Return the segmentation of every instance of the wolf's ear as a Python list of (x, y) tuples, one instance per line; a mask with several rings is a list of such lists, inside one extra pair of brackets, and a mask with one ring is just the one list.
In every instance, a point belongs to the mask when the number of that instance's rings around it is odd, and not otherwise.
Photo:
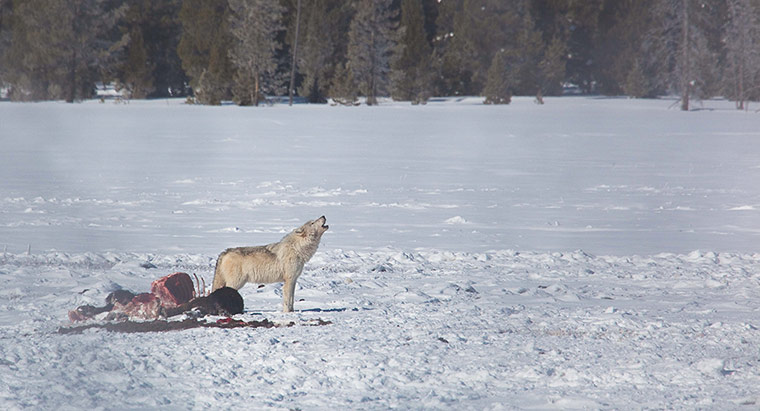
[(305, 231), (306, 230), (302, 227), (300, 227), (295, 230), (295, 234), (304, 235)]

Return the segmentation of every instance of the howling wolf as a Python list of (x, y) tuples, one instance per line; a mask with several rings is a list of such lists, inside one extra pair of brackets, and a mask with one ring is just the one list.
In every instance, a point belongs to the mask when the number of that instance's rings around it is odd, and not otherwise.
[(305, 263), (315, 254), (321, 238), (327, 228), (325, 215), (315, 220), (307, 222), (284, 237), (278, 242), (263, 246), (230, 248), (221, 253), (217, 260), (212, 291), (226, 286), (238, 290), (248, 283), (267, 283), (284, 282), (283, 293), (283, 312), (293, 312), (295, 283), (302, 272)]

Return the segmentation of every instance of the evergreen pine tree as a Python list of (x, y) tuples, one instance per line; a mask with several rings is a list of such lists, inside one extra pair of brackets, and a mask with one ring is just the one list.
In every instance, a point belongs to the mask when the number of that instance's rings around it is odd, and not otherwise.
[(152, 72), (154, 67), (149, 61), (143, 38), (142, 32), (139, 27), (135, 26), (130, 33), (130, 40), (127, 49), (127, 59), (123, 68), (124, 72), (123, 80), (129, 91), (130, 97), (140, 99), (146, 98), (154, 89)]
[(464, 0), (456, 3), (461, 3), (461, 9), (454, 12), (451, 44), (446, 48), (447, 58), (454, 67), (451, 73), (460, 78), (457, 91), (464, 94), (480, 94), (484, 88), (487, 76), (487, 72), (492, 64), (494, 55), (503, 49), (511, 50), (516, 49), (515, 44), (523, 25), (519, 10), (524, 7), (524, 1), (480, 0)]
[(513, 86), (510, 82), (509, 69), (508, 63), (509, 57), (506, 52), (497, 52), (493, 58), (487, 74), (487, 80), (483, 92), (485, 99), (484, 104), (508, 104), (511, 102), (512, 92), (511, 90)]
[[(302, 10), (300, 24), (296, 65), (296, 83), (298, 94), (305, 97), (312, 103), (327, 103), (327, 95), (337, 66), (346, 60), (346, 47), (348, 40), (346, 34), (349, 30), (350, 21), (354, 13), (354, 8), (351, 2), (343, 0), (302, 0)], [(284, 18), (287, 28), (285, 39), (285, 46), (280, 54), (292, 58), (295, 47), (295, 37), (298, 0), (279, 0), (288, 6)], [(284, 70), (284, 65), (281, 61), (279, 70)]]
[(351, 71), (346, 64), (340, 64), (337, 68), (332, 82), (329, 94), (336, 103), (344, 105), (355, 105), (357, 101), (358, 88), (357, 87)]
[(350, 25), (356, 12), (356, 8), (354, 2), (349, 2), (342, 0), (318, 0), (322, 4), (333, 4), (332, 8), (330, 8), (328, 13), (329, 29), (326, 36), (329, 40), (329, 43), (332, 47), (332, 52), (328, 59), (327, 70), (325, 74), (326, 81), (330, 84), (336, 72), (341, 64), (345, 64), (349, 60), (348, 55), (348, 46), (350, 38), (347, 34), (350, 30)]
[(41, 30), (45, 25), (52, 23), (52, 15), (44, 12), (44, 7), (51, 7), (50, 13), (62, 13), (62, 7), (42, 1), (26, 2), (18, 0), (13, 0), (12, 19), (8, 26), (11, 40), (3, 58), (5, 70), (5, 79), (11, 86), (9, 97), (15, 101), (31, 101), (62, 98), (62, 86), (63, 82), (61, 70), (57, 67), (63, 59), (63, 54), (58, 47), (48, 48), (43, 45), (50, 44), (55, 44), (56, 38), (63, 35), (59, 27), (53, 26), (48, 30)]
[[(506, 80), (510, 88), (510, 94), (527, 95), (536, 95), (539, 102), (543, 102), (543, 95), (559, 95), (562, 90), (562, 83), (565, 73), (565, 42), (556, 36), (545, 45), (542, 34), (536, 27), (528, 7), (519, 7), (514, 11), (520, 18), (515, 36), (509, 39), (495, 55), (488, 73), (486, 87), (483, 94), (493, 97), (499, 88), (494, 89), (494, 85)], [(493, 79), (496, 74), (506, 76), (505, 80)]]
[(367, 105), (378, 105), (377, 97), (386, 93), (389, 81), (390, 59), (395, 45), (394, 36), (395, 25), (392, 20), (395, 16), (392, 7), (392, 0), (360, 0), (357, 4), (356, 13), (351, 22), (349, 34), (348, 55), (349, 67), (361, 93), (365, 95)]
[(606, 18), (601, 18), (600, 28), (597, 36), (600, 40), (595, 53), (596, 58), (601, 68), (599, 72), (599, 88), (602, 93), (609, 95), (616, 95), (623, 94), (640, 97), (652, 94), (648, 81), (640, 84), (647, 89), (634, 91), (630, 87), (630, 77), (634, 75), (634, 69), (639, 72), (636, 76), (652, 77), (654, 73), (647, 73), (643, 63), (642, 42), (646, 33), (650, 28), (651, 20), (649, 13), (653, 6), (654, 0), (620, 0), (607, 3)]
[(329, 62), (334, 50), (334, 44), (330, 35), (331, 26), (330, 15), (327, 7), (321, 2), (309, 1), (305, 6), (304, 31), (303, 45), (299, 52), (299, 71), (304, 77), (299, 94), (306, 97), (310, 103), (326, 103), (326, 90), (329, 84), (326, 76), (329, 69)]
[(236, 100), (242, 104), (250, 103), (257, 105), (265, 93), (275, 88), (277, 64), (275, 52), (282, 47), (277, 40), (277, 34), (282, 29), (281, 22), (284, 9), (279, 3), (268, 0), (228, 0), (232, 11), (230, 16), (231, 30), (234, 40), (230, 56), (237, 70), (234, 91)]
[(392, 71), (391, 76), (393, 83), (392, 97), (396, 100), (411, 100), (413, 104), (424, 102), (428, 99), (431, 93), (431, 69), (430, 65), (431, 51), (425, 31), (423, 8), (421, 0), (403, 0), (401, 4), (401, 26), (399, 30), (401, 34), (399, 43), (401, 50), (397, 51), (396, 57), (392, 63)]
[(190, 79), (190, 85), (194, 92), (198, 101), (203, 104), (218, 104), (223, 100), (231, 97), (230, 85), (234, 70), (228, 57), (231, 41), (227, 23), (229, 11), (226, 1), (184, 0), (179, 15), (182, 27), (182, 35), (177, 47), (177, 53), (181, 60), (181, 64), (185, 73)]
[(629, 96), (635, 98), (640, 98), (646, 96), (648, 92), (647, 80), (642, 68), (638, 61), (639, 60), (634, 60), (634, 64), (630, 69), (623, 86), (624, 93)]
[(736, 102), (737, 109), (744, 109), (746, 101), (754, 91), (757, 96), (757, 87), (753, 87), (756, 81), (760, 79), (760, 52), (757, 47), (760, 42), (760, 19), (758, 15), (759, 10), (757, 4), (753, 5), (750, 0), (727, 0), (728, 16), (725, 26), (725, 40), (727, 66), (725, 68), (726, 94)]
[[(229, 65), (229, 61), (225, 52), (226, 48), (218, 47), (212, 47), (209, 51), (208, 67), (202, 72), (195, 89), (195, 95), (197, 99), (201, 104), (212, 105), (220, 105), (222, 101), (230, 97), (231, 88), (229, 74), (231, 70)], [(216, 32), (217, 39), (226, 35), (222, 32)]]
[(109, 0), (71, 0), (66, 2), (68, 15), (72, 24), (68, 27), (63, 47), (67, 62), (66, 69), (66, 77), (67, 83), (64, 88), (64, 97), (67, 102), (73, 102), (92, 97), (94, 90), (94, 83), (101, 78), (103, 73), (112, 71), (111, 65), (115, 64), (115, 56), (114, 51), (123, 47), (124, 39), (120, 38), (115, 41), (108, 38), (109, 31), (113, 29), (118, 21), (124, 14), (126, 7), (122, 5), (112, 9)]
[(634, 98), (640, 98), (646, 96), (648, 91), (647, 80), (644, 74), (644, 72), (638, 60), (634, 60), (633, 65), (627, 76), (623, 85), (623, 92), (627, 95)]
[(12, 43), (7, 55), (10, 66), (8, 76), (12, 85), (11, 98), (18, 100), (64, 99), (69, 103), (93, 96), (95, 82), (100, 79), (102, 74), (109, 70), (114, 58), (114, 52), (121, 44), (120, 40), (110, 38), (109, 33), (123, 14), (124, 8), (111, 6), (106, 0), (72, 0), (64, 2), (53, 0), (16, 0), (14, 4), (13, 13)]
[(449, 96), (473, 94), (477, 93), (472, 85), (472, 72), (465, 60), (463, 51), (462, 42), (459, 37), (462, 33), (455, 35), (463, 11), (463, 5), (461, 1), (447, 1), (437, 4), (437, 17), (435, 22), (436, 30), (433, 40), (432, 70), (433, 78), (433, 94)]
[(565, 78), (566, 72), (566, 65), (565, 61), (566, 51), (566, 44), (560, 37), (554, 37), (543, 48), (543, 54), (539, 66), (539, 92), (543, 95), (561, 95), (563, 88), (562, 84)]
[[(596, 52), (604, 39), (599, 37), (600, 30), (609, 17), (606, 13), (611, 6), (628, 0), (587, 0), (583, 1), (551, 0), (530, 0), (530, 9), (535, 18), (537, 30), (541, 31), (547, 44), (554, 38), (558, 39), (564, 44), (567, 51), (564, 60), (566, 68), (565, 81), (577, 85), (583, 91), (588, 93), (596, 92), (600, 84), (602, 59)], [(642, 3), (648, 0), (634, 0)]]
[(658, 19), (645, 42), (645, 49), (650, 59), (648, 63), (658, 74), (659, 85), (667, 91), (674, 90), (680, 94), (681, 110), (689, 110), (691, 97), (703, 95), (709, 78), (713, 75), (715, 56), (708, 43), (708, 34), (712, 10), (703, 2), (696, 0), (661, 0), (655, 3), (653, 14)]
[(583, 91), (596, 94), (600, 68), (599, 62), (594, 53), (599, 42), (598, 32), (601, 14), (607, 1), (603, 0), (586, 0), (584, 1), (570, 1), (564, 2), (567, 6), (563, 17), (566, 23), (565, 36), (553, 35), (553, 39), (560, 39), (567, 48), (567, 57), (564, 61), (567, 81), (580, 86)]
[[(188, 79), (185, 75), (177, 51), (182, 31), (179, 15), (183, 0), (163, 0), (159, 2), (151, 0), (130, 0), (124, 31), (131, 32), (136, 29), (140, 31), (145, 52), (147, 64), (150, 68), (150, 72), (147, 76), (150, 80), (152, 90), (149, 94), (150, 97), (165, 97), (185, 95)], [(124, 68), (121, 75), (122, 79), (129, 74)], [(128, 44), (127, 49), (132, 47)]]
[(544, 49), (541, 32), (535, 29), (534, 23), (528, 10), (525, 7), (516, 28), (517, 32), (514, 38), (509, 40), (502, 45), (502, 50), (496, 53), (503, 53), (506, 59), (512, 90), (516, 95), (535, 95), (542, 94), (543, 80), (543, 69), (541, 65)]
[(6, 55), (11, 44), (11, 33), (10, 26), (12, 19), (11, 17), (13, 9), (13, 5), (11, 0), (0, 0), (0, 89), (4, 88), (5, 84), (7, 84), (8, 71), (8, 67)]

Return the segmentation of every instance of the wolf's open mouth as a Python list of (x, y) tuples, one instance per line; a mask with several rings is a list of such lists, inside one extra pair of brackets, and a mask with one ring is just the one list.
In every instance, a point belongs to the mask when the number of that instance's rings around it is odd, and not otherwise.
[(323, 222), (323, 223), (321, 227), (326, 230), (327, 229), (329, 229), (329, 225), (326, 224), (326, 218), (327, 217), (323, 216), (320, 218)]

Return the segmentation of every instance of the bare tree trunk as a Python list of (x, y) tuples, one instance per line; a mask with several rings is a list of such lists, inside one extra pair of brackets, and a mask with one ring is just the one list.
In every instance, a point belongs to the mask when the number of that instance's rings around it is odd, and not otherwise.
[(76, 72), (77, 62), (76, 49), (72, 53), (70, 66), (69, 71), (69, 90), (68, 94), (66, 98), (66, 102), (73, 103), (76, 99)]
[(298, 0), (297, 4), (297, 8), (296, 23), (294, 44), (293, 55), (290, 78), (289, 93), (289, 105), (292, 106), (293, 102), (294, 89), (295, 83), (295, 76), (297, 61), (298, 41), (300, 25), (301, 4), (301, 0)]
[(737, 109), (742, 110), (744, 109), (744, 99), (745, 101), (744, 92), (744, 78), (743, 80), (744, 72), (744, 65), (743, 61), (740, 61), (739, 66), (738, 92), (737, 100)]
[[(256, 91), (249, 88), (249, 92), (251, 95), (251, 103), (249, 104), (256, 104), (254, 103), (256, 100)], [(255, 79), (253, 78), (255, 77), (251, 76), (251, 80)]]
[(738, 82), (737, 109), (742, 110), (744, 109), (744, 102), (745, 98), (744, 91), (744, 55), (745, 51), (744, 46), (744, 38), (742, 35), (740, 43), (740, 48), (742, 52), (739, 59), (738, 71)]
[(682, 86), (681, 107), (683, 111), (689, 111), (690, 83), (690, 55), (689, 51), (690, 46), (689, 37), (689, 25), (688, 0), (682, 0), (683, 14), (682, 28), (683, 38), (682, 48), (683, 48), (681, 79)]
[(254, 106), (258, 107), (259, 103), (260, 95), (259, 97), (260, 88), (259, 81), (259, 77), (258, 73), (255, 74), (254, 85)]
[(372, 45), (370, 57), (370, 75), (367, 93), (367, 98), (366, 105), (377, 105), (376, 94), (376, 74), (377, 65), (375, 53), (376, 53), (375, 34), (373, 30), (370, 35), (370, 44)]

